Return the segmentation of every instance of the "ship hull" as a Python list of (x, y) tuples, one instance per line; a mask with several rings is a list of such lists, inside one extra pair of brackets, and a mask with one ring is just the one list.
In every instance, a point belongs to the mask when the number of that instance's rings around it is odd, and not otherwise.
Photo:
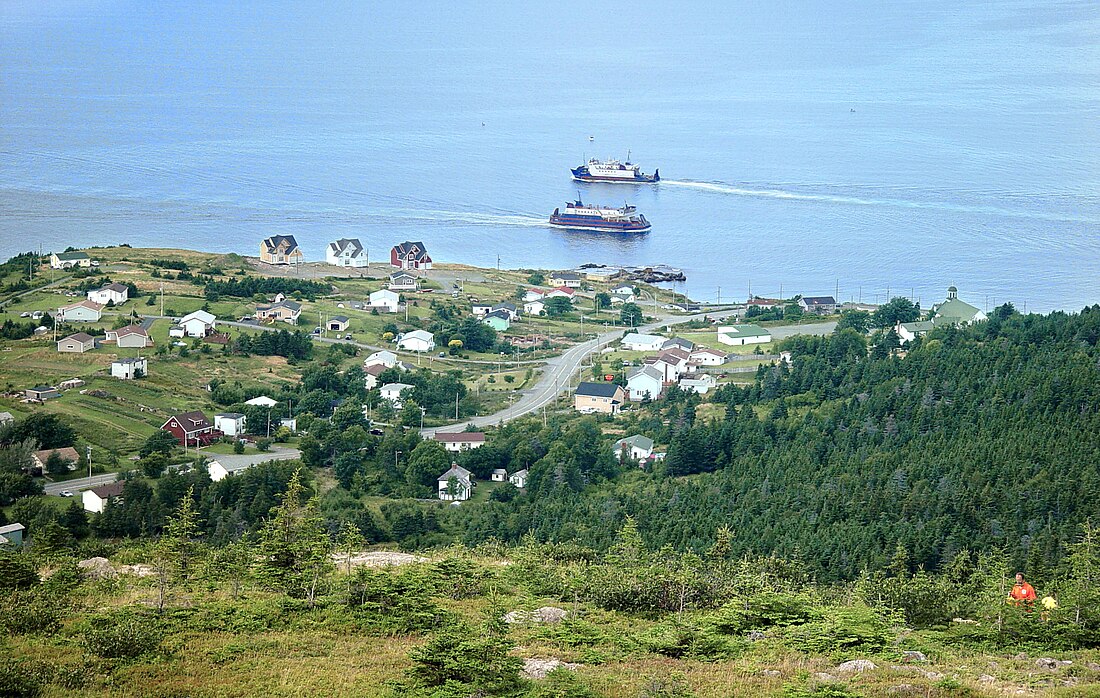
[(622, 183), (635, 184), (656, 183), (660, 181), (659, 172), (649, 175), (639, 173), (635, 176), (621, 176), (601, 174), (592, 174), (586, 166), (571, 170), (573, 180), (584, 182)]
[(604, 221), (596, 219), (582, 219), (560, 216), (552, 216), (549, 221), (550, 225), (565, 229), (596, 232), (623, 233), (648, 233), (652, 226), (647, 222), (626, 222)]

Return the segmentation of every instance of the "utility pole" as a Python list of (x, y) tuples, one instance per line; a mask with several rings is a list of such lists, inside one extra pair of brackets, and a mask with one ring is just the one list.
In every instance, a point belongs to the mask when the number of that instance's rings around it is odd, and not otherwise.
[(160, 285), (160, 292), (161, 300), (160, 298), (161, 311), (160, 315), (164, 318), (164, 286), (162, 282)]
[(460, 396), (458, 391), (456, 391), (455, 414), (456, 422), (459, 418), (459, 398)]
[(717, 300), (716, 304), (721, 306), (721, 288), (719, 285), (717, 288)]
[(86, 457), (88, 464), (88, 474), (89, 478), (92, 477), (92, 449), (89, 444), (86, 448)]

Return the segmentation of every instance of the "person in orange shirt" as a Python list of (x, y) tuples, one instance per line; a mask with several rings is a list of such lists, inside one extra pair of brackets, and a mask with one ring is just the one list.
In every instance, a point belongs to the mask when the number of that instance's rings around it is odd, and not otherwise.
[(1018, 572), (1016, 575), (1016, 581), (1010, 593), (1009, 600), (1015, 605), (1020, 605), (1022, 602), (1030, 610), (1037, 596), (1033, 586), (1026, 582), (1023, 574)]

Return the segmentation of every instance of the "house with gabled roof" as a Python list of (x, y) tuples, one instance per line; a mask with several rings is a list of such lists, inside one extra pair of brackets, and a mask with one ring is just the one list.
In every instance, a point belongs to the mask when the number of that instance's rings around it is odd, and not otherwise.
[(821, 315), (826, 315), (836, 313), (837, 301), (831, 296), (816, 297), (810, 296), (805, 296), (799, 299), (798, 304), (804, 311)]
[(105, 342), (114, 342), (118, 348), (145, 348), (153, 345), (153, 341), (144, 327), (140, 325), (131, 325), (117, 329), (107, 330), (105, 334)]
[(434, 350), (435, 346), (434, 335), (428, 331), (422, 330), (413, 330), (397, 336), (397, 347), (406, 351), (425, 352)]
[(622, 387), (614, 383), (598, 382), (581, 382), (576, 389), (574, 395), (574, 410), (583, 413), (590, 413), (617, 414), (626, 399), (626, 393)]
[(714, 389), (717, 385), (717, 380), (710, 374), (701, 372), (696, 374), (686, 375), (681, 377), (678, 384), (680, 389), (687, 392), (692, 392), (702, 395), (707, 393)]
[(92, 266), (92, 261), (86, 253), (81, 251), (68, 251), (70, 252), (55, 253), (51, 254), (50, 260), (51, 268), (56, 269), (70, 269), (76, 267), (82, 267), (86, 268)]
[(11, 545), (15, 547), (20, 547), (23, 543), (23, 537), (25, 529), (24, 525), (20, 523), (12, 523), (0, 527), (0, 546), (5, 545)]
[(464, 501), (469, 499), (472, 494), (473, 484), (473, 476), (470, 471), (453, 463), (450, 469), (437, 478), (439, 499), (446, 501)]
[(68, 336), (62, 339), (57, 342), (57, 351), (61, 353), (83, 353), (95, 349), (95, 337), (82, 332)]
[(387, 288), (392, 291), (416, 291), (419, 287), (419, 281), (416, 276), (406, 271), (399, 271), (391, 274), (388, 281)]
[(82, 502), (84, 510), (94, 513), (102, 513), (110, 501), (121, 499), (125, 484), (123, 481), (117, 481), (85, 490), (82, 494)]
[(178, 324), (185, 336), (196, 337), (205, 337), (216, 330), (216, 318), (212, 313), (199, 309), (181, 318)]
[(114, 360), (111, 365), (111, 376), (117, 378), (124, 380), (131, 380), (148, 375), (148, 360), (144, 357), (128, 357)]
[(509, 315), (506, 311), (491, 311), (482, 318), (482, 323), (487, 325), (499, 332), (507, 331), (510, 327), (511, 319)]
[(516, 487), (522, 489), (526, 487), (528, 476), (528, 468), (523, 469), (511, 474), (508, 479), (509, 482)]
[(699, 346), (692, 350), (689, 356), (689, 363), (701, 366), (718, 366), (726, 363), (728, 357), (727, 353), (709, 347)]
[(754, 324), (739, 324), (728, 326), (717, 327), (717, 342), (733, 346), (743, 346), (753, 344), (761, 344), (770, 342), (772, 338), (769, 331), (764, 328)]
[(339, 332), (346, 332), (350, 325), (350, 318), (342, 315), (337, 315), (326, 319), (326, 323), (325, 325), (327, 330)]
[(689, 353), (695, 348), (695, 344), (691, 341), (684, 338), (676, 337), (666, 340), (661, 347), (662, 350), (676, 348)]
[(621, 346), (624, 350), (637, 351), (659, 351), (667, 339), (661, 336), (631, 332), (623, 336), (621, 342)]
[(633, 436), (622, 438), (616, 441), (613, 446), (613, 451), (618, 459), (621, 461), (629, 459), (636, 461), (641, 461), (650, 457), (653, 453), (654, 441), (651, 439), (642, 435), (633, 435)]
[(393, 313), (398, 312), (400, 306), (400, 297), (396, 292), (387, 289), (383, 289), (369, 293), (369, 307), (384, 312)]
[(392, 266), (405, 270), (413, 269), (422, 270), (430, 270), (432, 266), (432, 260), (422, 242), (406, 241), (394, 246), (391, 250), (390, 258)]
[(569, 288), (580, 288), (583, 282), (583, 278), (581, 274), (569, 271), (556, 271), (550, 273), (549, 278), (550, 283), (556, 286), (563, 286)]
[(657, 400), (663, 393), (666, 380), (663, 366), (648, 365), (634, 368), (628, 373), (627, 384), (630, 400), (639, 401), (646, 399)]
[(33, 453), (31, 457), (33, 467), (37, 469), (39, 473), (43, 475), (47, 473), (47, 463), (52, 455), (56, 454), (66, 465), (67, 470), (71, 471), (75, 470), (79, 461), (79, 455), (75, 448), (71, 447), (62, 447), (62, 448), (38, 450)]
[(119, 283), (110, 283), (98, 289), (87, 292), (87, 299), (105, 306), (109, 304), (116, 306), (123, 304), (128, 300), (129, 287)]
[(572, 302), (577, 293), (571, 288), (563, 286), (558, 286), (548, 291), (543, 295), (543, 299), (546, 300), (557, 297), (563, 297), (567, 298)]
[(275, 265), (296, 265), (303, 262), (304, 256), (293, 235), (273, 235), (261, 241), (260, 246), (260, 262)]
[(403, 399), (402, 395), (404, 391), (409, 390), (410, 391), (414, 389), (414, 385), (402, 383), (389, 383), (384, 385), (379, 389), (381, 398), (390, 402), (395, 409), (400, 409), (403, 405)]
[(85, 299), (76, 303), (59, 308), (57, 315), (57, 319), (64, 322), (97, 322), (101, 319), (102, 315), (103, 304), (87, 299)]
[(170, 417), (160, 428), (172, 433), (183, 446), (194, 446), (205, 445), (217, 438), (220, 434), (215, 432), (214, 427), (201, 411), (190, 411)]
[(486, 441), (486, 434), (482, 432), (436, 432), (433, 436), (434, 440), (443, 445), (446, 450), (451, 451), (460, 451), (478, 448), (484, 445)]
[(901, 342), (904, 343), (911, 342), (919, 336), (925, 335), (935, 327), (935, 323), (930, 320), (905, 323), (896, 323), (895, 330)]
[(362, 268), (368, 266), (368, 254), (358, 238), (343, 238), (327, 244), (326, 253), (326, 262), (331, 265), (352, 268)]
[(257, 318), (271, 322), (282, 321), (292, 325), (297, 324), (297, 322), (302, 310), (302, 304), (295, 301), (284, 299), (268, 305), (257, 306), (256, 311)]
[(943, 303), (933, 306), (930, 315), (932, 321), (936, 326), (947, 325), (967, 325), (987, 320), (986, 314), (976, 307), (959, 299), (956, 286), (950, 286), (947, 291), (947, 298)]

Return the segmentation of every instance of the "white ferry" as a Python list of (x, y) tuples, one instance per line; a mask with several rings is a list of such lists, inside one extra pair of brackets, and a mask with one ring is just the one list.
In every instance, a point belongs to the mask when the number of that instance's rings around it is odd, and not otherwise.
[(651, 226), (644, 216), (636, 213), (636, 207), (627, 204), (620, 208), (615, 208), (587, 205), (578, 200), (574, 202), (568, 202), (564, 212), (556, 208), (550, 218), (549, 223), (554, 226), (576, 230), (603, 232), (618, 232), (641, 233), (648, 232)]
[(623, 163), (615, 159), (603, 161), (596, 159), (590, 159), (587, 164), (571, 169), (574, 180), (588, 182), (633, 183), (655, 183), (660, 181), (659, 170), (650, 175), (642, 173), (639, 166), (631, 163), (628, 156), (627, 162)]

